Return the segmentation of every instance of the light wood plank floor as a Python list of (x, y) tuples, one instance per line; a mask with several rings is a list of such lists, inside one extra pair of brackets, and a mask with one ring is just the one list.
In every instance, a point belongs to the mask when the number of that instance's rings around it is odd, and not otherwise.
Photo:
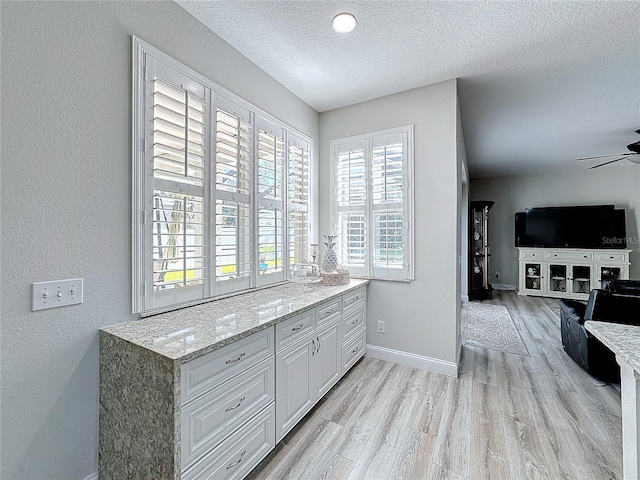
[(465, 347), (460, 378), (456, 379), (365, 357), (353, 368), (250, 475), (251, 479), (362, 479), (366, 480), (407, 479), (605, 479), (622, 477), (621, 414), (619, 390), (612, 386), (596, 387), (587, 380), (585, 374), (561, 349), (558, 300), (518, 296), (510, 292), (496, 291), (490, 303), (506, 305), (531, 356), (521, 356), (475, 347)]

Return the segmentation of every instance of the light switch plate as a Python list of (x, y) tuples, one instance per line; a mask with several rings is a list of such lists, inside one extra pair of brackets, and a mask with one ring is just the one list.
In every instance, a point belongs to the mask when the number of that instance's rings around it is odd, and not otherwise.
[(83, 303), (83, 278), (71, 279), (33, 283), (32, 311), (34, 311)]

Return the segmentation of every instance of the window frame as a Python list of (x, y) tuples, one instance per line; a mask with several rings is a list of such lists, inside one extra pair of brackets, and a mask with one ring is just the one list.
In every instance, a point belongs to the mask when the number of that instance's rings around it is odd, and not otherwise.
[[(284, 283), (288, 279), (289, 261), (289, 230), (288, 183), (286, 176), (289, 166), (289, 135), (306, 143), (310, 166), (313, 161), (313, 139), (186, 66), (136, 36), (132, 36), (132, 73), (131, 77), (132, 97), (132, 137), (131, 141), (132, 175), (131, 254), (132, 312), (142, 317), (202, 303)], [(147, 56), (195, 82), (203, 86), (208, 93), (210, 107), (206, 124), (207, 148), (205, 154), (206, 172), (204, 178), (205, 202), (205, 229), (208, 239), (205, 249), (206, 269), (203, 295), (196, 299), (149, 306), (149, 295), (153, 295), (153, 276), (148, 273), (153, 262), (153, 254), (146, 242), (153, 237), (153, 232), (149, 233), (149, 219), (153, 217), (149, 209), (149, 193), (154, 191), (154, 178), (149, 165), (149, 147), (148, 104)], [(250, 112), (252, 130), (250, 215), (251, 223), (251, 274), (248, 288), (221, 288), (216, 285), (216, 190), (216, 132), (217, 110), (224, 102), (218, 103), (219, 97)], [(258, 152), (257, 148), (259, 121), (274, 126), (282, 133), (284, 170), (283, 195), (280, 203), (282, 223), (282, 271), (265, 279), (259, 278), (258, 213)], [(311, 202), (313, 186), (313, 169), (309, 167), (308, 196)], [(308, 242), (312, 231), (311, 218), (306, 223)]]
[[(354, 146), (362, 144), (365, 169), (365, 197), (363, 207), (365, 223), (365, 250), (363, 266), (349, 265), (340, 251), (340, 238), (338, 238), (338, 256), (344, 267), (351, 271), (351, 277), (378, 280), (405, 282), (414, 280), (414, 171), (414, 153), (413, 124), (332, 140), (330, 144), (330, 190), (332, 194), (330, 200), (330, 224), (332, 232), (338, 233), (340, 209), (338, 199), (338, 160), (341, 147), (347, 147), (350, 152)], [(403, 153), (403, 180), (402, 184), (403, 194), (402, 204), (403, 220), (403, 268), (391, 268), (374, 265), (373, 219), (374, 213), (386, 210), (382, 207), (374, 206), (373, 197), (372, 167), (374, 143), (377, 139), (402, 134), (407, 151)], [(346, 206), (342, 211), (359, 210), (357, 204)]]

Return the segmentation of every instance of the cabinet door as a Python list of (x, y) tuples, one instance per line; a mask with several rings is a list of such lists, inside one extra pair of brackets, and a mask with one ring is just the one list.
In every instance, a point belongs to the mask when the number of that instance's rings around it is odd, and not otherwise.
[(314, 387), (310, 374), (315, 351), (315, 339), (307, 339), (298, 343), (276, 355), (276, 441), (279, 442), (282, 438), (311, 408), (315, 402)]
[(567, 292), (568, 272), (569, 268), (567, 264), (553, 263), (549, 263), (546, 277), (548, 281), (547, 285), (549, 293), (563, 293)]
[(624, 266), (605, 266), (599, 265), (596, 269), (596, 277), (594, 281), (595, 288), (602, 288), (602, 282), (607, 281), (623, 279), (624, 277)]
[(592, 270), (590, 265), (571, 264), (570, 268), (569, 287), (568, 291), (572, 294), (580, 296), (575, 298), (582, 298), (586, 299), (593, 288), (592, 281)]
[(544, 276), (543, 273), (543, 263), (524, 261), (520, 274), (520, 283), (523, 291), (538, 292), (543, 291)]
[(341, 364), (340, 360), (341, 348), (340, 349), (341, 341), (339, 333), (339, 324), (335, 324), (316, 335), (316, 349), (313, 360), (312, 375), (314, 382), (314, 393), (319, 400), (338, 380), (341, 374)]

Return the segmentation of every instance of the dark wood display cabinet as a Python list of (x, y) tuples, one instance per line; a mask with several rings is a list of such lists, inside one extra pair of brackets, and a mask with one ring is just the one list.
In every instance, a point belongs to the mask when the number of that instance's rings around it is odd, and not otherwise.
[(489, 275), (490, 244), (489, 235), (489, 211), (495, 203), (492, 201), (470, 201), (469, 223), (469, 300), (479, 300), (491, 298), (492, 290)]

